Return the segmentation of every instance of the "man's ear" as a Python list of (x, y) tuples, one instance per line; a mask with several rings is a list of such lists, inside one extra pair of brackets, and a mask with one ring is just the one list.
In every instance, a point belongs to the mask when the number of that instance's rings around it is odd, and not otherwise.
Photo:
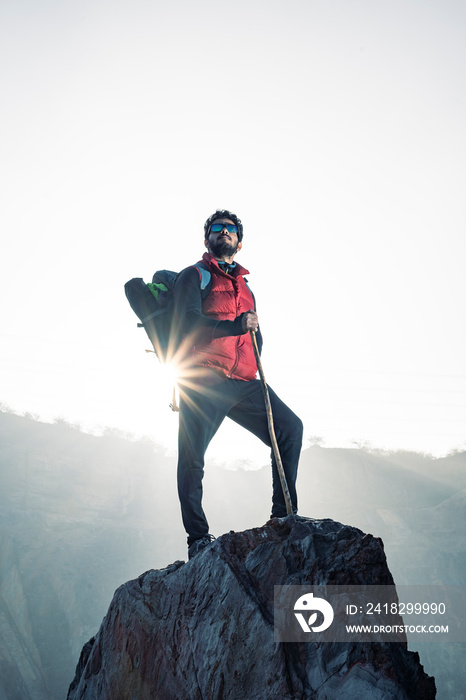
[(204, 242), (205, 247), (208, 249), (209, 247), (208, 241), (209, 240), (205, 239)]
[(240, 249), (241, 251), (242, 246), (242, 242), (240, 241), (239, 240), (237, 247), (238, 252)]

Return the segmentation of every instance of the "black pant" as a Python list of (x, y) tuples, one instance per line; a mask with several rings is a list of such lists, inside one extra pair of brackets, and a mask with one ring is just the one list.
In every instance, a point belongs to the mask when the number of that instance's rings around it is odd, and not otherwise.
[[(183, 521), (188, 537), (188, 545), (208, 533), (208, 525), (202, 506), (202, 480), (204, 472), (204, 456), (208, 445), (226, 416), (250, 431), (271, 447), (263, 390), (259, 380), (244, 381), (226, 378), (210, 370), (201, 369), (196, 377), (180, 385), (179, 453), (178, 466), (178, 489)], [(279, 398), (269, 387), (269, 392), (277, 441), (290, 495), (293, 511), (297, 512), (296, 477), (302, 441), (303, 426), (301, 421)], [(273, 480), (272, 517), (282, 517), (286, 515), (286, 506), (275, 459), (272, 451), (272, 472)]]

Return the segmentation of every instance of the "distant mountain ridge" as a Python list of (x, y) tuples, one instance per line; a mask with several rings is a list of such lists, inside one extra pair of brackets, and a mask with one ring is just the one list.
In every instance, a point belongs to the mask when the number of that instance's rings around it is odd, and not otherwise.
[[(64, 423), (49, 424), (0, 411), (0, 519), (2, 540), (0, 559), (0, 696), (6, 700), (63, 700), (83, 644), (95, 634), (117, 586), (150, 569), (163, 568), (169, 562), (186, 558), (186, 542), (180, 518), (176, 488), (176, 460), (148, 441), (133, 442), (113, 433), (96, 438)], [(329, 518), (352, 525), (383, 539), (389, 566), (397, 584), (436, 583), (466, 583), (465, 496), (466, 452), (438, 459), (411, 453), (379, 454), (365, 451), (312, 447), (302, 452), (298, 485), (300, 512), (316, 518)], [(256, 471), (232, 471), (208, 462), (205, 479), (205, 507), (213, 533), (219, 535), (230, 530), (243, 531), (269, 519), (271, 487), (270, 466)], [(466, 649), (461, 643), (442, 648), (432, 644), (420, 654), (427, 673), (436, 677), (440, 700), (460, 699), (466, 686), (462, 658)]]

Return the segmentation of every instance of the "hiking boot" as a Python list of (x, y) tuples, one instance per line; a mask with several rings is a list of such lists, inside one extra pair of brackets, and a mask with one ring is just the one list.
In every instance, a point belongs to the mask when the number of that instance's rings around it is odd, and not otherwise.
[(188, 548), (188, 556), (189, 560), (191, 559), (202, 550), (205, 548), (215, 540), (214, 536), (210, 534), (206, 534), (201, 538), (193, 542)]

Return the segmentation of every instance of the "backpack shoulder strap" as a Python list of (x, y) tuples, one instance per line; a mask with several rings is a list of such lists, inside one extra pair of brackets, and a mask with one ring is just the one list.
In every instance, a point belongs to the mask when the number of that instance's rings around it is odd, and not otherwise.
[(201, 294), (204, 299), (210, 290), (211, 282), (211, 273), (207, 266), (201, 262), (193, 266), (198, 270), (200, 277), (200, 284)]

